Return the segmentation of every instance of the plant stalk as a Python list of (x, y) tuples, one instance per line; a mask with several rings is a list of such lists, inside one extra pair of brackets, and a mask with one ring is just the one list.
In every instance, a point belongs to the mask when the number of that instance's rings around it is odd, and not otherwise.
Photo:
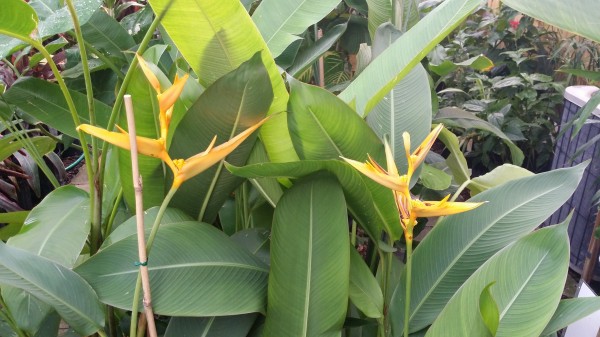
[(132, 100), (130, 95), (124, 95), (125, 108), (127, 117), (131, 151), (133, 183), (135, 195), (136, 215), (139, 263), (140, 268), (139, 273), (141, 275), (142, 287), (144, 293), (143, 300), (144, 309), (150, 337), (157, 337), (157, 335), (152, 305), (150, 283), (147, 262), (147, 256), (145, 238), (144, 218), (143, 197), (143, 190), (141, 178), (139, 171), (135, 123)]
[[(90, 124), (96, 126), (96, 119), (93, 93), (93, 89), (87, 56), (85, 41), (83, 37), (81, 27), (73, 4), (73, 0), (66, 0), (66, 4), (73, 22), (75, 34), (81, 58), (85, 87), (86, 91), (87, 105)], [(101, 228), (102, 208), (102, 184), (99, 183), (99, 178), (96, 174), (91, 177), (92, 185), (90, 183), (90, 201), (92, 209), (92, 219), (91, 223), (92, 231), (90, 249), (92, 256), (96, 252), (102, 240)], [(99, 157), (97, 139), (92, 136), (91, 144), (92, 150), (91, 165), (94, 172), (98, 172), (98, 167)], [(86, 162), (91, 158), (87, 158)]]
[(413, 233), (413, 228), (415, 224), (415, 221), (410, 221), (405, 231), (406, 251), (406, 263), (405, 267), (406, 273), (406, 283), (405, 302), (404, 325), (404, 337), (408, 337), (409, 335), (410, 306), (411, 294), (412, 272), (412, 255)]

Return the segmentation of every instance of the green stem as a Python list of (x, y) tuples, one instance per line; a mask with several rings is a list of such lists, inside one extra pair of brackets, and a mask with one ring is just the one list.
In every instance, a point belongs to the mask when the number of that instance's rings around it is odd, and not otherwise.
[(412, 253), (413, 235), (412, 228), (414, 225), (414, 221), (408, 224), (405, 232), (406, 246), (406, 263), (405, 267), (406, 273), (406, 281), (405, 304), (404, 327), (404, 337), (408, 337), (409, 335), (410, 306), (411, 294), (412, 272)]
[[(149, 236), (146, 244), (147, 258), (149, 259), (152, 246), (154, 240), (160, 226), (160, 223), (170, 201), (175, 194), (178, 188), (172, 186), (162, 203), (159, 209), (154, 222)], [(138, 274), (136, 284), (133, 297), (132, 309), (130, 327), (130, 336), (137, 336), (137, 316), (139, 305), (139, 301), (141, 293), (141, 275), (138, 271)]]
[(468, 179), (460, 185), (457, 190), (454, 194), (449, 201), (452, 202), (454, 202), (462, 192), (471, 182), (471, 181), (472, 180)]
[(16, 67), (10, 62), (5, 58), (2, 58), (1, 61), (13, 71), (14, 75), (18, 78), (22, 77), (21, 76), (21, 75)]
[(123, 188), (121, 187), (113, 205), (111, 212), (106, 224), (105, 229), (104, 236), (106, 237), (111, 233), (114, 220), (118, 211), (118, 208), (121, 201), (123, 197)]
[[(66, 0), (67, 7), (73, 22), (75, 34), (81, 58), (84, 80), (86, 91), (87, 105), (90, 124), (94, 126), (96, 125), (95, 105), (94, 104), (93, 89), (85, 44), (80, 25), (72, 0)], [(101, 184), (99, 184), (97, 176), (87, 177), (90, 182), (90, 202), (92, 209), (92, 215), (91, 226), (92, 230), (90, 240), (90, 249), (92, 256), (96, 252), (102, 240), (101, 230), (102, 198)], [(91, 164), (92, 170), (97, 170), (99, 157), (97, 139), (93, 136), (91, 142), (92, 151)], [(86, 157), (86, 163), (90, 158)]]
[(121, 70), (116, 66), (113, 61), (101, 52), (94, 48), (91, 44), (84, 40), (85, 44), (85, 48), (95, 55), (107, 65), (110, 69), (114, 71), (117, 76), (120, 80), (124, 80), (125, 76)]
[(115, 318), (114, 307), (107, 305), (107, 316), (108, 316), (107, 320), (107, 324), (109, 332), (109, 336), (112, 337), (118, 337), (117, 328), (117, 324), (115, 320)]

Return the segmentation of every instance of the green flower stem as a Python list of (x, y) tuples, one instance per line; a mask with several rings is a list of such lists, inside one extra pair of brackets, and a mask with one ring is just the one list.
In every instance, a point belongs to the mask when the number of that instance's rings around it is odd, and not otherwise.
[[(96, 126), (96, 118), (92, 84), (84, 38), (83, 37), (81, 27), (72, 0), (66, 0), (66, 4), (73, 22), (75, 34), (81, 58), (85, 87), (86, 91), (87, 105), (90, 124)], [(102, 184), (98, 184), (98, 177), (94, 175), (91, 179), (94, 185), (94, 189), (90, 188), (90, 199), (92, 207), (92, 231), (90, 248), (93, 255), (96, 252), (102, 240), (101, 233), (102, 203)], [(97, 139), (93, 136), (91, 142), (92, 151), (91, 166), (97, 172), (99, 157)], [(86, 163), (89, 159), (87, 157)]]
[(460, 185), (457, 190), (454, 194), (450, 199), (449, 201), (452, 202), (454, 202), (462, 192), (471, 182), (471, 181), (472, 180), (468, 179)]
[[(157, 233), (160, 226), (160, 223), (169, 203), (176, 192), (178, 188), (176, 187), (171, 187), (171, 188), (165, 197), (159, 209), (154, 222), (149, 236), (146, 245), (146, 251), (148, 259), (149, 259), (151, 249), (152, 245)], [(139, 271), (134, 292), (133, 298), (131, 319), (130, 328), (130, 336), (137, 336), (137, 314), (139, 310), (139, 302), (141, 291), (142, 286), (141, 281), (141, 275)]]
[(405, 230), (406, 250), (406, 263), (405, 267), (406, 273), (406, 281), (405, 304), (404, 327), (404, 337), (408, 337), (409, 335), (410, 306), (411, 294), (412, 270), (412, 255), (413, 233), (413, 228), (415, 224), (415, 221), (412, 221), (407, 224), (407, 229)]
[(84, 41), (85, 44), (85, 48), (95, 55), (102, 61), (112, 70), (114, 71), (117, 76), (120, 80), (124, 80), (125, 76), (121, 70), (114, 64), (111, 59), (95, 48), (89, 43), (86, 41)]
[(104, 235), (105, 237), (109, 235), (112, 231), (112, 227), (114, 222), (114, 220), (118, 211), (119, 205), (123, 197), (123, 188), (121, 187), (113, 205), (113, 207), (110, 214), (106, 224), (105, 229)]

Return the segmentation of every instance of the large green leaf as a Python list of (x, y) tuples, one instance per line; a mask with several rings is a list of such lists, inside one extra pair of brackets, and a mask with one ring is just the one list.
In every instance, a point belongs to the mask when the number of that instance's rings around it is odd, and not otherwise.
[(247, 314), (245, 315), (215, 317), (174, 317), (170, 320), (164, 336), (165, 337), (200, 336), (205, 337), (246, 337), (252, 326), (256, 318), (257, 314)]
[(349, 296), (351, 301), (366, 317), (377, 318), (383, 317), (384, 307), (383, 295), (379, 284), (361, 256), (354, 247), (350, 247), (350, 273)]
[[(102, 250), (116, 242), (137, 234), (137, 226), (136, 217), (133, 216), (122, 223), (106, 238), (101, 247)], [(181, 222), (194, 220), (188, 215), (179, 209), (171, 208), (167, 208), (163, 214), (161, 219), (160, 226), (166, 226), (172, 224), (176, 224)], [(144, 222), (147, 234), (149, 233), (158, 213), (159, 207), (153, 207), (144, 212)]]
[(524, 155), (520, 148), (516, 146), (508, 136), (503, 132), (490, 123), (479, 118), (472, 113), (466, 111), (458, 108), (443, 108), (439, 110), (434, 120), (435, 123), (443, 123), (447, 125), (467, 129), (473, 128), (489, 132), (502, 139), (502, 140), (509, 148), (513, 164), (517, 165), (521, 165), (524, 159)]
[(591, 314), (600, 310), (600, 298), (596, 297), (592, 297), (590, 298), (576, 298), (561, 300), (557, 308), (549, 322), (540, 335), (545, 336), (564, 328), (571, 324)]
[[(38, 0), (31, 1), (28, 9), (20, 5), (14, 5), (15, 0), (3, 1), (3, 12), (10, 14), (5, 18), (0, 16), (0, 21), (5, 22), (7, 19), (7, 28), (12, 29), (17, 28), (14, 23), (17, 19), (23, 21), (18, 24), (20, 35), (31, 38), (32, 30), (28, 30), (32, 27), (32, 21), (38, 22), (38, 17), (40, 18), (36, 36), (44, 39), (73, 29), (72, 19), (67, 7), (64, 3), (58, 1)], [(84, 25), (101, 5), (102, 0), (88, 0), (84, 1), (74, 1), (74, 7), (78, 17), (79, 24)], [(23, 42), (17, 39), (0, 36), (0, 57), (4, 57), (12, 50), (19, 45), (23, 46)], [(9, 2), (9, 6), (18, 6), (13, 9), (4, 7), (4, 2)], [(31, 11), (30, 7), (35, 8), (37, 15)], [(0, 34), (4, 33), (0, 27)], [(18, 12), (20, 15), (13, 15)]]
[[(16, 139), (16, 135), (10, 134), (0, 139), (0, 161), (2, 161), (10, 156), (15, 152), (23, 148), (24, 144), (20, 141)], [(44, 155), (49, 152), (53, 151), (56, 145), (56, 141), (50, 137), (44, 136), (38, 136), (29, 138), (35, 148), (40, 155)]]
[[(176, 129), (170, 151), (172, 158), (188, 158), (205, 149), (216, 135), (218, 143), (225, 142), (262, 119), (269, 108), (273, 95), (267, 71), (264, 67), (259, 52), (253, 58), (217, 81), (205, 90), (198, 100), (190, 109)], [(173, 205), (182, 209), (200, 220), (210, 223), (214, 221), (221, 206), (232, 191), (241, 183), (241, 180), (224, 170), (222, 161), (201, 174), (185, 182), (179, 189), (173, 200)], [(251, 138), (238, 147), (231, 155), (227, 156), (228, 161), (237, 165), (243, 165), (249, 156), (255, 136)]]
[(271, 247), (271, 272), (269, 276), (268, 305), (264, 337), (285, 336), (332, 336), (339, 335), (344, 322), (348, 297), (348, 284), (350, 260), (346, 208), (342, 190), (334, 179), (323, 176), (311, 176), (298, 183), (284, 194), (275, 211)]
[(292, 66), (288, 68), (288, 72), (294, 77), (296, 77), (308, 67), (312, 64), (322, 55), (327, 52), (346, 30), (348, 23), (346, 22), (342, 24), (339, 24), (328, 30), (326, 34), (324, 34), (322, 38), (318, 39), (314, 44), (307, 48), (300, 51), (294, 60)]
[[(402, 136), (403, 132), (410, 132), (412, 148), (416, 148), (425, 138), (431, 129), (432, 108), (431, 101), (431, 90), (429, 84), (429, 76), (422, 65), (417, 64), (413, 70), (406, 75), (373, 109), (366, 119), (369, 125), (381, 139), (388, 135), (390, 145), (393, 150), (395, 160), (401, 172), (406, 172), (407, 162)], [(401, 35), (391, 24), (384, 24), (377, 29), (373, 47), (374, 59)]]
[[(19, 234), (10, 238), (7, 243), (10, 246), (22, 249), (34, 254), (47, 258), (64, 266), (70, 268), (74, 265), (85, 243), (90, 229), (89, 218), (89, 195), (84, 191), (72, 186), (63, 186), (49, 194), (29, 213)], [(29, 293), (19, 288), (2, 287), (2, 296), (6, 303), (19, 327), (31, 333), (37, 331), (40, 324), (51, 310), (51, 306), (38, 300)]]
[(48, 195), (29, 213), (19, 234), (8, 240), (7, 244), (50, 259), (68, 268), (73, 266), (83, 247), (89, 233), (90, 225), (88, 220), (89, 214), (89, 196), (86, 192), (73, 186), (63, 186)]
[(125, 61), (126, 59), (123, 51), (127, 50), (135, 45), (134, 39), (119, 23), (116, 19), (108, 15), (103, 9), (98, 9), (93, 15), (86, 24), (81, 27), (84, 39), (98, 50), (105, 53), (109, 56)]
[[(252, 57), (257, 51), (262, 51), (262, 58), (271, 80), (274, 94), (274, 99), (268, 111), (268, 115), (286, 110), (288, 95), (282, 78), (265, 42), (245, 9), (239, 0), (180, 0), (176, 1), (166, 0), (150, 0), (153, 10), (157, 13), (162, 13), (168, 6), (168, 10), (161, 23), (183, 56), (197, 75), (201, 84), (207, 87), (221, 77)], [(271, 159), (275, 161), (289, 161), (297, 159), (290, 141), (284, 112), (261, 127), (261, 136)]]
[[(341, 156), (361, 161), (367, 160), (369, 155), (380, 163), (384, 163), (383, 146), (378, 137), (354, 111), (334, 95), (324, 89), (293, 80), (289, 82), (291, 88), (288, 119), (292, 140), (297, 152), (302, 159), (311, 160), (320, 160), (337, 159)], [(383, 224), (388, 232), (395, 240), (401, 236), (397, 210), (392, 193), (386, 188), (365, 177), (362, 177), (369, 190), (378, 210), (386, 220)]]
[[(533, 230), (567, 200), (577, 187), (587, 163), (570, 168), (557, 170), (511, 181), (478, 194), (468, 201), (477, 202), (488, 202), (472, 211), (447, 217), (440, 221), (415, 250), (413, 257), (413, 272), (410, 321), (410, 331), (418, 331), (432, 322), (455, 292), (474, 271), (497, 251)], [(404, 317), (404, 301), (405, 285), (402, 281), (396, 289), (390, 307), (391, 317)], [(401, 335), (403, 319), (391, 320), (395, 337)]]
[(527, 1), (509, 0), (502, 0), (503, 3), (527, 15), (570, 32), (580, 35), (600, 43), (600, 33), (596, 27), (598, 20), (597, 13), (600, 13), (600, 2), (593, 0), (583, 0), (572, 2), (557, 0), (531, 0)]
[(490, 172), (472, 179), (468, 186), (472, 196), (488, 189), (502, 184), (508, 181), (534, 175), (533, 173), (521, 167), (509, 164), (504, 164), (497, 167)]
[(0, 34), (9, 34), (29, 38), (30, 36), (37, 27), (38, 21), (38, 16), (32, 7), (26, 3), (20, 0), (3, 0), (3, 9), (0, 13)]
[(316, 23), (322, 19), (334, 9), (341, 0), (263, 0), (253, 14), (252, 18), (266, 43), (273, 57), (277, 57), (291, 44), (300, 38), (298, 35), (305, 31), (308, 27)]
[[(159, 229), (149, 259), (148, 266), (152, 291), (153, 306), (156, 314), (175, 316), (209, 316), (232, 315), (263, 311), (265, 306), (268, 268), (243, 248), (236, 245), (229, 237), (210, 225), (193, 221), (184, 221), (163, 226)], [(102, 302), (126, 310), (131, 310), (135, 285), (139, 269), (134, 263), (137, 259), (137, 235), (132, 235), (110, 245), (75, 269), (81, 275), (93, 286)]]
[(53, 307), (69, 325), (83, 335), (90, 335), (102, 328), (104, 324), (104, 317), (103, 310), (92, 288), (78, 275), (69, 269), (55, 262), (20, 249), (14, 248), (0, 242), (0, 284), (19, 288), (24, 290)]
[[(63, 95), (58, 85), (38, 78), (21, 78), (3, 95), (7, 102), (16, 106), (29, 115), (53, 128), (74, 138), (78, 137), (71, 114)], [(89, 123), (89, 117), (87, 111), (87, 100), (86, 95), (75, 91), (69, 91), (72, 97), (82, 123)], [(96, 116), (96, 120), (98, 126), (106, 127), (111, 110), (109, 106), (97, 100), (94, 101)]]
[(370, 34), (372, 38), (374, 37), (377, 29), (383, 24), (387, 22), (391, 22), (392, 14), (392, 1), (388, 0), (366, 0), (368, 7), (368, 27)]
[(31, 34), (33, 34), (37, 27), (39, 19), (35, 11), (30, 5), (23, 1), (19, 0), (7, 0), (2, 3), (3, 10), (0, 13), (0, 58), (4, 57), (15, 47), (23, 42), (17, 38), (29, 39)]
[(359, 76), (340, 94), (340, 98), (354, 106), (360, 115), (365, 115), (405, 76), (411, 71), (414, 66), (480, 4), (481, 0), (446, 0), (409, 30), (405, 33), (363, 70)]
[(379, 207), (369, 189), (369, 182), (361, 177), (360, 173), (346, 164), (338, 160), (323, 160), (319, 161), (309, 160), (300, 161), (285, 163), (269, 163), (250, 165), (243, 167), (236, 167), (226, 164), (227, 169), (237, 175), (247, 178), (279, 177), (284, 178), (300, 178), (319, 171), (327, 171), (335, 175), (343, 189), (347, 203), (347, 206), (355, 219), (360, 223), (372, 240), (378, 242), (381, 233), (384, 229), (391, 230), (395, 227), (397, 222), (393, 222), (393, 219), (384, 213)]
[(426, 334), (427, 337), (450, 336), (478, 337), (483, 336), (487, 329), (479, 315), (478, 305), (480, 293), (490, 282), (495, 282), (490, 291), (498, 306), (500, 314), (500, 321), (495, 336), (499, 337), (520, 336), (539, 336), (550, 319), (559, 302), (567, 275), (569, 260), (569, 246), (567, 230), (568, 223), (539, 230), (519, 240), (492, 257), (473, 274), (447, 304)]

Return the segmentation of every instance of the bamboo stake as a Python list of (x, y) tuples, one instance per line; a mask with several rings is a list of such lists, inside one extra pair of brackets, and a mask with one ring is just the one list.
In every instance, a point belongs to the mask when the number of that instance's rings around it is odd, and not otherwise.
[[(142, 280), (143, 298), (143, 303), (148, 329), (149, 337), (157, 337), (157, 335), (152, 306), (149, 276), (147, 264), (147, 256), (145, 238), (144, 217), (142, 193), (142, 180), (139, 172), (137, 146), (135, 124), (132, 101), (130, 95), (124, 95), (124, 100), (129, 132), (130, 140), (132, 165), (133, 183), (135, 193), (136, 213), (136, 218), (138, 241), (139, 262), (135, 264), (140, 266), (140, 271)], [(132, 315), (137, 315), (137, 313), (132, 312)]]

